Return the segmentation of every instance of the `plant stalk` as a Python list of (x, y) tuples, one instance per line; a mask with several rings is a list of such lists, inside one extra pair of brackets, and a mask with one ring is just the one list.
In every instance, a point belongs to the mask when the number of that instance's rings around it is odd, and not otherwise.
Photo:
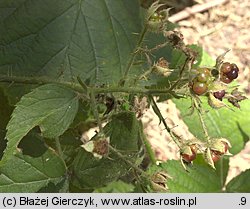
[[(62, 85), (66, 87), (70, 88), (75, 91), (81, 93), (86, 93), (86, 90), (80, 85), (76, 83), (68, 82), (62, 82), (51, 79), (46, 78), (32, 77), (27, 77), (7, 76), (1, 76), (0, 74), (0, 83), (10, 83), (27, 84), (38, 85), (53, 84)], [(102, 93), (113, 93), (118, 92), (122, 93), (135, 94), (143, 94), (147, 95), (156, 94), (172, 94), (173, 92), (167, 89), (147, 89), (132, 87), (97, 87), (99, 88), (93, 87), (88, 87), (88, 90), (92, 90), (95, 94)]]
[(174, 134), (168, 126), (160, 111), (160, 110), (157, 105), (152, 95), (148, 97), (150, 98), (150, 99), (153, 103), (154, 108), (157, 110), (158, 114), (158, 116), (163, 123), (165, 128), (170, 135), (173, 140), (178, 147), (181, 148), (180, 141), (179, 137)]
[(141, 33), (140, 32), (140, 36), (135, 48), (132, 54), (131, 55), (131, 56), (125, 69), (125, 72), (123, 77), (120, 82), (120, 86), (124, 86), (130, 70), (131, 70), (131, 68), (134, 62), (136, 56), (138, 52), (138, 49), (142, 47), (141, 46), (145, 37), (146, 31), (147, 33), (148, 28), (147, 24), (145, 24)]

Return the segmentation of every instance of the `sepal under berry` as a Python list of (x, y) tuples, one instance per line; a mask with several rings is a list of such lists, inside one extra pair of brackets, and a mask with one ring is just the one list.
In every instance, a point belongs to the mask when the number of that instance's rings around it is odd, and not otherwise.
[(216, 98), (212, 92), (209, 92), (208, 97), (208, 103), (212, 108), (217, 109), (224, 107), (228, 107), (229, 108), (225, 103)]
[(224, 138), (214, 138), (216, 139), (212, 139), (212, 141), (210, 143), (210, 149), (217, 152), (220, 155), (233, 155), (229, 152), (229, 148), (231, 148), (232, 147), (229, 140), (228, 140)]
[(214, 162), (214, 157), (212, 155), (211, 149), (210, 148), (206, 148), (204, 152), (204, 158), (205, 160), (208, 164), (209, 165), (214, 169), (215, 169)]
[(159, 192), (164, 192), (168, 191), (168, 190), (167, 183), (166, 185), (168, 179), (172, 179), (172, 177), (168, 174), (167, 173), (162, 171), (159, 171), (155, 173), (151, 176), (151, 186), (154, 191)]

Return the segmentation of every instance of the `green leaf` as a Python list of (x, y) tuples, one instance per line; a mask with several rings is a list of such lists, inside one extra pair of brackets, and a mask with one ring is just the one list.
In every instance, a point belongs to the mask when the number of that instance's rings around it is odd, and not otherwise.
[[(113, 181), (116, 181), (120, 177), (125, 175), (129, 172), (131, 167), (122, 159), (114, 153), (110, 151), (109, 155), (100, 159), (95, 158), (92, 153), (86, 151), (81, 147), (73, 163), (73, 171), (76, 177), (73, 179), (73, 183), (76, 187), (88, 189), (89, 188), (97, 188), (105, 185)], [(141, 134), (142, 127), (140, 123), (136, 118), (134, 113), (130, 112), (121, 112), (111, 118), (112, 119), (104, 128), (105, 135), (110, 137), (110, 144), (128, 160), (130, 160), (135, 166), (140, 164), (141, 162), (140, 154)]]
[[(238, 153), (244, 146), (246, 142), (246, 134), (249, 141), (250, 125), (249, 127), (250, 119), (250, 100), (246, 100), (241, 102), (241, 109), (234, 108), (234, 112), (226, 108), (222, 108), (218, 110), (213, 109), (207, 104), (207, 100), (204, 98), (202, 102), (203, 109), (208, 112), (204, 113), (204, 119), (208, 130), (209, 136), (214, 137), (220, 137), (227, 138), (231, 143), (232, 147), (230, 150), (231, 153), (234, 154)], [(184, 122), (188, 125), (189, 129), (194, 135), (200, 139), (203, 139), (204, 137), (201, 124), (196, 111), (191, 116), (187, 116), (188, 110), (191, 104), (189, 100), (185, 99), (174, 100), (174, 101), (183, 116)]]
[(45, 186), (50, 182), (56, 183), (61, 182), (65, 173), (65, 168), (63, 162), (55, 154), (48, 150), (42, 157), (36, 158), (25, 156), (19, 154), (12, 156), (9, 160), (5, 165), (0, 167), (0, 192), (6, 192), (4, 193), (13, 192), (37, 192), (41, 187)]
[(207, 165), (198, 164), (194, 164), (189, 170), (188, 168), (188, 173), (182, 166), (180, 162), (181, 161), (176, 161), (172, 160), (167, 162), (160, 165), (172, 178), (172, 179), (167, 180), (167, 185), (170, 191), (170, 192), (175, 193), (186, 192), (220, 192), (221, 188), (220, 184), (219, 177), (213, 169)]
[(126, 193), (133, 192), (134, 188), (134, 185), (126, 183), (120, 180), (119, 180), (115, 182), (112, 182), (106, 186), (105, 187), (99, 188), (94, 190), (95, 193)]
[(140, 141), (140, 124), (137, 119), (134, 113), (132, 112), (122, 112), (115, 115), (113, 116), (111, 121), (107, 125), (105, 128), (105, 131), (110, 138), (110, 142), (115, 148), (119, 150), (123, 150), (129, 152), (134, 151), (138, 151), (139, 148), (138, 145)]
[(0, 74), (18, 76), (46, 76), (52, 78), (61, 78), (68, 81), (76, 80), (77, 75), (84, 81), (95, 83), (117, 82), (121, 77), (128, 59), (135, 46), (135, 42), (138, 36), (132, 34), (140, 32), (141, 28), (140, 19), (139, 5), (138, 1), (130, 0), (93, 0), (89, 1), (77, 0), (37, 0), (12, 2), (4, 0), (0, 4), (1, 11), (0, 26)]
[(216, 172), (220, 179), (220, 184), (222, 189), (225, 185), (226, 179), (228, 175), (229, 165), (229, 158), (224, 156), (225, 157), (220, 158), (220, 160), (219, 161), (215, 163)]
[(63, 134), (67, 129), (74, 119), (75, 115), (78, 110), (78, 99), (76, 94), (72, 90), (60, 85), (49, 84), (37, 88), (28, 94), (22, 97), (21, 101), (17, 103), (16, 107), (13, 112), (11, 119), (8, 124), (6, 137), (8, 141), (6, 150), (3, 158), (6, 159), (8, 158), (16, 152), (16, 148), (19, 142), (30, 130), (36, 126), (40, 126), (43, 136), (49, 138), (54, 138), (59, 136)]
[(226, 189), (227, 192), (237, 192), (239, 193), (250, 192), (250, 169), (247, 170), (243, 172), (239, 175), (234, 178), (227, 184)]
[(95, 158), (92, 154), (86, 151), (83, 148), (79, 150), (78, 154), (75, 158), (73, 164), (73, 168), (74, 178), (70, 181), (72, 181), (74, 185), (80, 188), (88, 189), (93, 188), (97, 188), (105, 185), (113, 181), (115, 181), (121, 176), (125, 175), (128, 171), (128, 166), (121, 160), (114, 157), (110, 158), (111, 159), (105, 158), (100, 159)]
[(3, 152), (6, 146), (6, 142), (8, 142), (4, 139), (5, 137), (6, 131), (6, 127), (10, 118), (13, 107), (12, 108), (9, 104), (9, 102), (2, 89), (1, 87), (0, 89), (0, 159), (2, 158)]

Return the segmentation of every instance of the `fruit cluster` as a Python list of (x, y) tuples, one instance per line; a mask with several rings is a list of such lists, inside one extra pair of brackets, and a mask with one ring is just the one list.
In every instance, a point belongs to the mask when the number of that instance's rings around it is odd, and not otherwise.
[(187, 143), (181, 146), (181, 148), (180, 152), (182, 165), (183, 165), (185, 169), (185, 164), (191, 164), (196, 158), (198, 151), (200, 152), (198, 153), (203, 153), (205, 158), (206, 162), (214, 168), (214, 163), (218, 161), (223, 155), (232, 155), (229, 153), (229, 149), (231, 146), (230, 142), (227, 139), (223, 138), (217, 138), (215, 139), (211, 139), (210, 143), (203, 143), (196, 141), (194, 142), (190, 141)]
[(225, 83), (227, 84), (232, 82), (232, 81), (238, 77), (238, 74), (239, 70), (236, 64), (232, 63), (231, 65), (229, 62), (224, 62), (221, 67), (220, 70), (220, 80)]
[[(219, 71), (218, 71), (214, 69), (212, 71), (208, 68), (200, 68), (196, 70), (195, 71), (195, 76), (192, 81), (190, 87), (193, 93), (197, 95), (203, 95), (209, 91), (207, 90), (213, 90), (209, 87), (214, 86), (210, 84), (213, 84), (217, 80), (216, 78), (219, 73), (219, 78), (219, 79), (221, 83), (228, 84), (238, 77), (239, 70), (236, 64), (227, 62), (223, 62), (220, 67), (219, 66)], [(223, 97), (225, 96), (226, 92), (223, 88), (222, 90), (218, 90), (212, 93), (215, 98), (221, 101), (222, 101)], [(213, 71), (217, 71), (218, 73), (214, 75)]]
[(192, 90), (195, 94), (200, 95), (201, 95), (207, 92), (209, 83), (211, 82), (211, 74), (210, 69), (206, 68), (200, 68), (198, 69), (197, 70), (197, 74), (195, 78), (193, 80), (191, 84), (192, 88)]

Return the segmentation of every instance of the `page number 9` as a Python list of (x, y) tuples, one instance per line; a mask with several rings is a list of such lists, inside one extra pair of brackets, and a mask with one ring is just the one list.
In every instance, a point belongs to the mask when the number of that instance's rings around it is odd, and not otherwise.
[(238, 205), (246, 205), (246, 197), (241, 197), (241, 203)]

